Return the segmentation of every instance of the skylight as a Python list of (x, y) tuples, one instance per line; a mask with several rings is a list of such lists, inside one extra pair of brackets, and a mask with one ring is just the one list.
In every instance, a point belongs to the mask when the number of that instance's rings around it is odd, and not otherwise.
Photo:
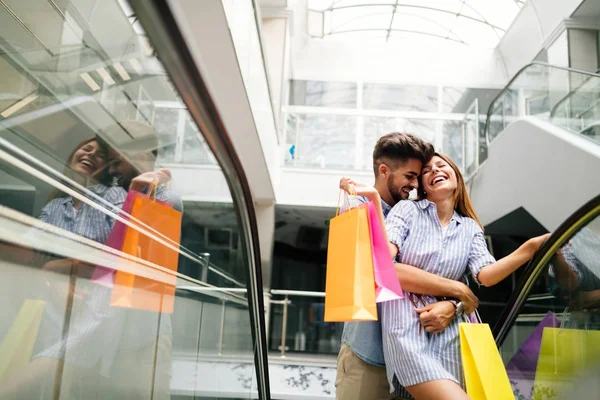
[(351, 40), (368, 38), (390, 42), (401, 40), (421, 42), (431, 41), (436, 42), (443, 41), (470, 46), (495, 47), (524, 4), (525, 0), (309, 0), (309, 32), (312, 36), (327, 39), (337, 37)]

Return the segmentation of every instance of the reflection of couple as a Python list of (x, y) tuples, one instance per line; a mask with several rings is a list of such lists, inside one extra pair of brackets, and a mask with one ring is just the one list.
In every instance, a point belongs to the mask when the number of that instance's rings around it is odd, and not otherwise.
[(571, 312), (570, 325), (574, 327), (584, 326), (588, 324), (593, 324), (595, 329), (600, 328), (600, 314), (596, 311), (600, 310), (600, 236), (594, 227), (588, 226), (582, 229), (568, 242), (559, 249), (553, 258), (549, 271), (551, 292), (558, 297), (566, 296), (569, 302), (569, 308)]
[[(65, 309), (51, 301), (46, 306), (37, 345), (42, 348), (27, 367), (5, 381), (0, 389), (9, 398), (29, 398), (40, 395), (44, 385), (53, 386), (51, 375), (64, 368), (65, 374), (72, 372), (76, 385), (88, 379), (94, 387), (120, 397), (135, 398), (147, 398), (154, 386), (154, 398), (168, 398), (170, 382), (170, 362), (171, 332), (170, 318), (145, 311), (117, 309), (109, 306), (111, 290), (101, 285), (95, 285), (75, 278), (90, 278), (94, 268), (73, 259), (63, 259), (37, 253), (38, 262), (42, 261), (43, 269), (69, 275), (70, 281), (67, 297), (67, 313), (65, 322)], [(165, 190), (164, 185), (170, 178), (169, 170), (152, 171), (154, 155), (148, 152), (141, 152), (130, 157), (136, 165), (142, 165), (145, 170), (140, 171), (99, 138), (91, 138), (78, 145), (68, 159), (65, 174), (111, 205), (117, 214), (124, 203), (128, 189), (146, 192), (151, 184), (157, 180), (161, 183), (156, 195), (160, 200), (172, 201), (174, 208), (182, 209), (181, 201)], [(114, 219), (103, 211), (65, 193), (56, 190), (40, 214), (40, 220), (99, 243), (105, 243), (114, 225)], [(143, 129), (155, 138), (152, 127), (137, 121), (127, 121), (121, 125), (126, 129)], [(65, 298), (64, 290), (54, 283), (47, 282), (52, 292), (59, 295), (52, 298)], [(157, 360), (161, 360), (162, 369), (155, 369)], [(68, 323), (68, 334), (63, 332), (64, 322)], [(68, 381), (61, 391), (70, 390)], [(118, 186), (111, 185), (116, 179)]]
[[(373, 155), (374, 170), (376, 178), (374, 187), (369, 187), (345, 178), (339, 183), (342, 189), (363, 196), (361, 201), (373, 201), (382, 212), (378, 217), (385, 224), (391, 254), (395, 258), (397, 274), (405, 293), (405, 298), (379, 304), (380, 322), (354, 322), (345, 324), (336, 380), (336, 399), (341, 400), (357, 400), (401, 398), (432, 399), (469, 399), (464, 390), (464, 381), (460, 356), (458, 325), (464, 313), (472, 313), (477, 306), (477, 299), (466, 285), (460, 282), (467, 270), (478, 283), (488, 286), (495, 285), (528, 261), (547, 237), (543, 236), (529, 240), (510, 255), (496, 262), (488, 251), (481, 225), (470, 201), (464, 181), (456, 165), (445, 155), (434, 153), (433, 147), (412, 135), (393, 133), (384, 136), (377, 142)], [(405, 201), (413, 188), (418, 188), (420, 201)]]

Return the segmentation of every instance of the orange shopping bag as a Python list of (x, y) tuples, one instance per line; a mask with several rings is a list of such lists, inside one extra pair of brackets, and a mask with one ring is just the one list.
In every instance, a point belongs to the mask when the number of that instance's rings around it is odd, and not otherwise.
[(356, 205), (339, 215), (336, 211), (336, 216), (330, 221), (327, 260), (325, 309), (324, 318), (325, 322), (336, 322), (370, 320), (377, 320), (377, 311), (375, 299), (375, 286), (373, 260), (367, 204)]
[[(174, 275), (161, 282), (122, 271), (117, 271), (115, 277), (111, 300), (111, 305), (121, 307), (168, 313), (172, 313), (174, 309), (174, 301), (176, 276)], [(173, 209), (170, 204), (153, 199), (140, 193), (135, 193), (136, 197), (133, 202), (130, 221), (137, 219), (149, 227), (167, 237), (160, 238), (178, 249), (180, 241), (181, 221), (182, 217), (181, 213)], [(176, 272), (178, 265), (178, 251), (165, 245), (133, 228), (126, 226), (124, 235), (123, 244), (121, 248), (123, 252), (140, 258)]]

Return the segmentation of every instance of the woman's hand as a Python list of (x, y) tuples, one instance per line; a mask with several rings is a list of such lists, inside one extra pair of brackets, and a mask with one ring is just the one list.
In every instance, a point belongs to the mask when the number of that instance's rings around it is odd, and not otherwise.
[(530, 252), (530, 257), (534, 257), (532, 256), (538, 251), (541, 246), (548, 238), (548, 237), (552, 234), (549, 233), (530, 239), (526, 242), (527, 247)]
[(158, 181), (159, 184), (165, 184), (171, 180), (171, 173), (169, 169), (160, 169), (157, 171), (147, 172), (137, 176), (131, 181), (130, 190), (141, 191), (149, 187), (153, 182)]
[(374, 187), (359, 183), (355, 181), (351, 178), (343, 177), (340, 181), (339, 187), (350, 195), (363, 196), (369, 199), (369, 200), (373, 200), (377, 197), (379, 197), (379, 193)]

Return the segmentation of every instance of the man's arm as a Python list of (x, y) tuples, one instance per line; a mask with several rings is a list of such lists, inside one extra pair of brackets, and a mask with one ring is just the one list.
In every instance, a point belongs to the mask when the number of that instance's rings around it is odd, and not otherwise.
[(448, 297), (455, 298), (463, 303), (464, 310), (467, 314), (473, 311), (478, 307), (478, 300), (469, 287), (463, 283), (455, 280), (444, 278), (407, 264), (395, 263), (396, 274), (400, 282), (403, 289), (409, 292), (440, 297)]

